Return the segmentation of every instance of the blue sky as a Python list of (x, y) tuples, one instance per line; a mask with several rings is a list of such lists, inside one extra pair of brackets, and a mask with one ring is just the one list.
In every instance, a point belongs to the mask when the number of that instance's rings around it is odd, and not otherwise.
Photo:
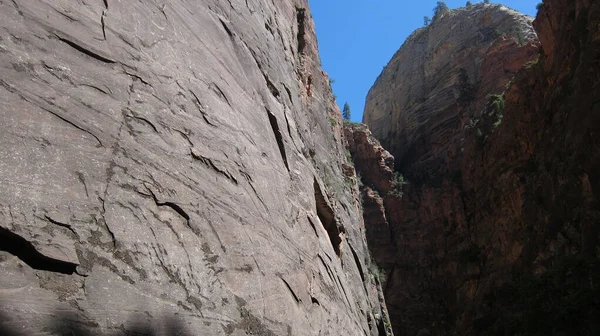
[[(361, 121), (366, 94), (383, 68), (411, 32), (423, 25), (423, 16), (433, 16), (432, 11), (438, 0), (309, 0), (311, 11), (315, 21), (320, 53), (324, 69), (334, 81), (333, 89), (340, 107), (347, 101), (351, 107), (352, 121)], [(491, 3), (500, 3), (534, 17), (537, 11), (535, 7), (542, 0), (504, 0)], [(466, 0), (449, 0), (445, 3), (451, 8), (466, 6)], [(481, 1), (471, 0), (474, 4)]]

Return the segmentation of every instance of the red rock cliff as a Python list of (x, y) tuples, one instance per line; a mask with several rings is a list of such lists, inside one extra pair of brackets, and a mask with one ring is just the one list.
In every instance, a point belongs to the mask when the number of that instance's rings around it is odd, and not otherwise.
[[(416, 88), (402, 85), (404, 78), (397, 78), (389, 94), (382, 88), (372, 90), (365, 117), (375, 136), (396, 155), (396, 167), (407, 179), (401, 198), (389, 194), (383, 197), (385, 216), (396, 252), (395, 264), (387, 267), (386, 297), (395, 333), (411, 335), (472, 334), (545, 334), (568, 333), (593, 334), (599, 330), (595, 317), (599, 310), (599, 283), (600, 171), (600, 3), (592, 1), (549, 0), (544, 2), (534, 23), (541, 45), (538, 61), (536, 40), (525, 41), (501, 36), (492, 41), (482, 54), (479, 81), (457, 73), (455, 83), (463, 82), (463, 91), (448, 100), (436, 82), (425, 82), (426, 92), (438, 92), (441, 96), (432, 94), (430, 100), (442, 97), (442, 101), (422, 103), (436, 106), (427, 116), (395, 104), (394, 99), (413, 99)], [(437, 48), (434, 57), (447, 58), (453, 56)], [(390, 115), (371, 112), (381, 108), (386, 103)], [(497, 7), (478, 5), (487, 11)]]

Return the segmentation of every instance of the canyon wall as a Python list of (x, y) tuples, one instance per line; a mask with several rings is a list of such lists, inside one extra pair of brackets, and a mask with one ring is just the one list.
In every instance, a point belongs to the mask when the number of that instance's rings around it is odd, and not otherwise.
[[(598, 139), (600, 120), (600, 3), (592, 1), (546, 0), (533, 23), (537, 34), (531, 33), (530, 19), (499, 5), (480, 4), (442, 13), (427, 27), (417, 30), (391, 60), (369, 93), (364, 120), (383, 147), (369, 154), (388, 149), (395, 158), (388, 158), (387, 170), (376, 170), (375, 176), (364, 177), (375, 170), (356, 168), (370, 190), (397, 184), (398, 191), (363, 192), (365, 204), (376, 203), (381, 210), (365, 211), (366, 228), (375, 226), (390, 235), (374, 237), (382, 244), (372, 254), (386, 272), (384, 291), (395, 333), (410, 335), (440, 335), (445, 334), (500, 335), (597, 334), (600, 328), (594, 317), (600, 310), (598, 282), (600, 278), (599, 248), (600, 218), (600, 143)], [(351, 152), (360, 154), (360, 150), (350, 146)]]
[(306, 0), (154, 1), (97, 0), (91, 1), (15, 0), (0, 2), (0, 174), (3, 185), (0, 195), (0, 330), (3, 335), (59, 334), (296, 335), (385, 335), (389, 329), (366, 244), (355, 178), (342, 172), (346, 164), (339, 111), (332, 96), (327, 76), (321, 69), (313, 23)]

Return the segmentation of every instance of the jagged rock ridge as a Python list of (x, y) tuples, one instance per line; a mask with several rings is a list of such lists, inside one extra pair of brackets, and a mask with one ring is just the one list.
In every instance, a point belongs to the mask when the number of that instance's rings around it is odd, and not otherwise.
[(384, 329), (377, 286), (369, 272), (370, 257), (366, 248), (357, 192), (342, 175), (343, 151), (340, 116), (319, 61), (313, 23), (306, 1), (122, 1), (104, 0), (82, 2), (15, 0), (0, 2), (0, 180), (4, 181), (0, 197), (0, 327), (3, 334), (67, 333), (109, 334), (270, 335), (374, 335)]

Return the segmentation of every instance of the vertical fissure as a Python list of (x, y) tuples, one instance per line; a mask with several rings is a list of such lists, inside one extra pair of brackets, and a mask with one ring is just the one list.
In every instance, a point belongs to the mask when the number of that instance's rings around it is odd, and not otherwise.
[(297, 7), (296, 8), (296, 17), (298, 26), (297, 39), (297, 44), (298, 42), (297, 48), (298, 54), (301, 55), (303, 54), (305, 49), (306, 43), (305, 35), (306, 31), (305, 22), (306, 16), (306, 12), (305, 8)]
[(281, 156), (285, 166), (288, 171), (290, 170), (286, 154), (285, 147), (282, 134), (277, 121), (277, 119), (267, 108), (267, 112), (269, 120), (271, 127), (276, 139), (280, 153)]
[(323, 193), (317, 180), (315, 178), (314, 183), (314, 189), (316, 205), (317, 215), (326, 231), (329, 239), (334, 250), (337, 256), (340, 257), (341, 253), (342, 231), (338, 225), (333, 211), (329, 205), (324, 194)]

